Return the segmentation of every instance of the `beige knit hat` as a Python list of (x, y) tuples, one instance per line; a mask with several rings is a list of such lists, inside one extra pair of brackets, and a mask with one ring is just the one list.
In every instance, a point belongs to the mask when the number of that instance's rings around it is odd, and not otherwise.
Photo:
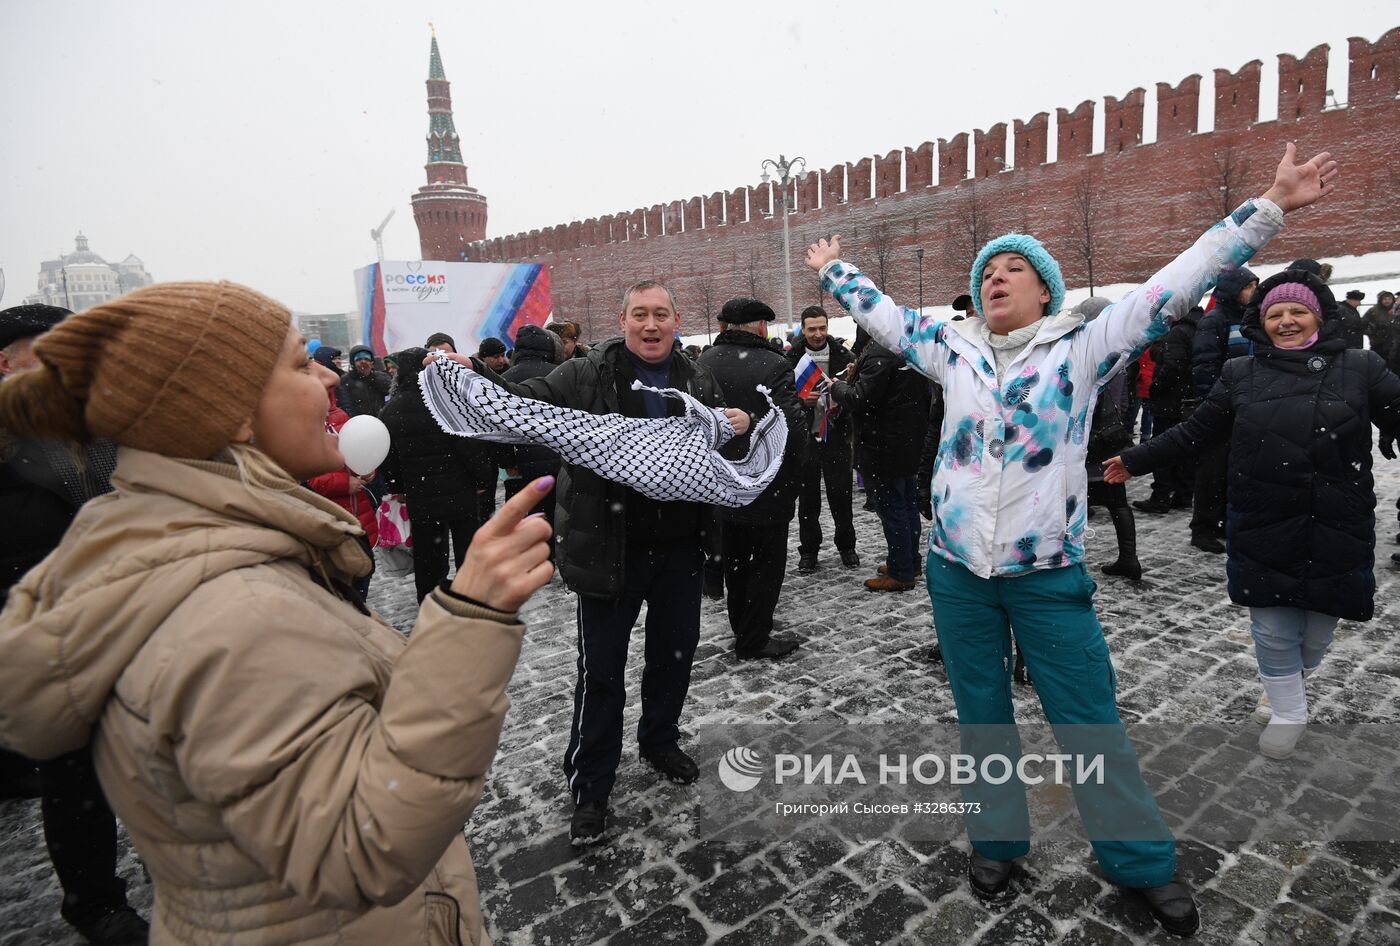
[(113, 301), (69, 317), (35, 341), (34, 352), (42, 366), (15, 374), (0, 386), (0, 426), (17, 434), (85, 439), (104, 436), (122, 445), (175, 457), (205, 459), (228, 447), (240, 426), (251, 418), (286, 340), (292, 317), (284, 306), (248, 288), (228, 282), (164, 283), (139, 289)]

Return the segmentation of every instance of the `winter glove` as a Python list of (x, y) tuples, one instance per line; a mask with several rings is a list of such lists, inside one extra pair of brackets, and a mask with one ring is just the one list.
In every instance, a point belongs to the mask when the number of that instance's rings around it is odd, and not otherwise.
[(1382, 436), (1379, 441), (1379, 448), (1382, 455), (1389, 460), (1395, 460), (1397, 457), (1395, 449), (1396, 441), (1394, 437), (1386, 436)]
[(933, 515), (931, 501), (931, 489), (921, 486), (916, 489), (916, 494), (917, 506), (920, 514), (926, 521), (932, 521)]

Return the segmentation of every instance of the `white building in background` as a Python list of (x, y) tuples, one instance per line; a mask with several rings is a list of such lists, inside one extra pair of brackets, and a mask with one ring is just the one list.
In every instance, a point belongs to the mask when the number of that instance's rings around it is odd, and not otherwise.
[(350, 347), (361, 342), (362, 320), (356, 312), (323, 314), (294, 313), (294, 321), (298, 329), (308, 341), (317, 340), (324, 344), (340, 349), (343, 355), (348, 357)]
[(26, 302), (60, 306), (76, 312), (104, 303), (134, 289), (152, 284), (154, 280), (138, 257), (131, 255), (119, 263), (109, 263), (90, 249), (88, 240), (80, 231), (76, 238), (76, 251), (61, 258), (42, 262), (35, 295), (26, 298)]

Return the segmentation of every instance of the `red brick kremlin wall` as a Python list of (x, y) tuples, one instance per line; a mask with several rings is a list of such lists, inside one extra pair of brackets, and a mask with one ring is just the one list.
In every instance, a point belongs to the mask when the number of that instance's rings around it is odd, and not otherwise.
[[(1199, 75), (1173, 85), (1157, 83), (1157, 141), (1143, 145), (1144, 89), (1104, 100), (1104, 152), (1091, 154), (1095, 101), (1057, 111), (1057, 160), (1047, 162), (1048, 115), (1043, 112), (1013, 125), (1011, 156), (1004, 124), (809, 172), (791, 183), (794, 306), (798, 310), (820, 298), (816, 278), (800, 261), (807, 243), (836, 231), (844, 236), (847, 256), (904, 304), (915, 305), (920, 271), (914, 250), (921, 246), (924, 304), (946, 304), (966, 289), (968, 268), (979, 244), (1009, 229), (1035, 233), (1058, 259), (1071, 286), (1087, 284), (1086, 231), (1093, 249), (1094, 282), (1099, 285), (1142, 280), (1183, 249), (1231, 206), (1267, 188), (1286, 141), (1296, 140), (1301, 157), (1330, 149), (1342, 164), (1341, 189), (1322, 204), (1297, 215), (1259, 261), (1280, 262), (1300, 256), (1324, 258), (1400, 248), (1400, 33), (1397, 26), (1373, 44), (1353, 37), (1349, 43), (1349, 83), (1345, 107), (1329, 107), (1326, 95), (1328, 45), (1320, 45), (1301, 58), (1280, 55), (1278, 119), (1258, 122), (1261, 62), (1253, 61), (1234, 72), (1215, 69), (1214, 131), (1198, 135)], [(622, 289), (641, 278), (662, 278), (676, 290), (686, 332), (705, 331), (705, 317), (732, 296), (756, 294), (782, 313), (782, 237), (776, 184), (741, 187), (476, 243), (467, 252), (476, 261), (538, 262), (550, 265), (555, 312), (582, 323), (588, 339), (614, 333)]]

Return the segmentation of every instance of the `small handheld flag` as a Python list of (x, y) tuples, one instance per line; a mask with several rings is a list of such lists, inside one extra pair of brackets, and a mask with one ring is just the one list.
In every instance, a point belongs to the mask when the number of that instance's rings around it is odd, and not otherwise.
[(798, 397), (804, 397), (823, 388), (827, 382), (826, 376), (810, 355), (804, 353), (794, 368), (795, 381)]

